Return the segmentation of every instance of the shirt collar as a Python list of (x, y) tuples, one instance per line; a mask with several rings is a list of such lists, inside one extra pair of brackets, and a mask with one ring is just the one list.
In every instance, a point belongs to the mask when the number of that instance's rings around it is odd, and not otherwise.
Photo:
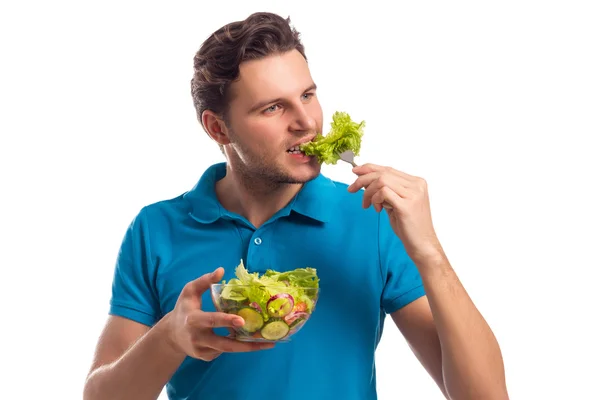
[[(215, 187), (216, 182), (224, 177), (226, 172), (226, 163), (219, 163), (211, 166), (205, 171), (195, 186), (188, 192), (184, 194), (184, 198), (188, 200), (192, 208), (189, 216), (202, 223), (212, 223), (221, 218), (235, 219), (242, 218), (222, 207), (216, 196)], [(333, 204), (335, 183), (320, 173), (316, 178), (306, 183), (300, 191), (289, 204), (277, 213), (273, 218), (290, 215), (292, 211), (321, 222), (326, 222), (330, 220)]]

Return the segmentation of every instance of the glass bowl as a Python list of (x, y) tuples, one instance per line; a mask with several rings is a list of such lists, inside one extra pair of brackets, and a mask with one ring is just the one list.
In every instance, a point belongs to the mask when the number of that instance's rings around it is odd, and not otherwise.
[(211, 296), (217, 311), (241, 316), (245, 322), (244, 326), (237, 328), (230, 328), (237, 340), (249, 342), (287, 342), (307, 323), (315, 309), (319, 294), (319, 288), (307, 287), (257, 285), (235, 284), (221, 284), (211, 284)]

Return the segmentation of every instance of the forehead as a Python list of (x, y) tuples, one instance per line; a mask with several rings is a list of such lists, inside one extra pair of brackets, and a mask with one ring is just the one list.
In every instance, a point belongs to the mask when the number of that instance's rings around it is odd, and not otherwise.
[(233, 102), (237, 102), (244, 106), (250, 106), (258, 102), (277, 98), (296, 97), (308, 88), (313, 82), (307, 62), (298, 51), (295, 50), (281, 54), (273, 55), (257, 60), (246, 61), (240, 65), (240, 77), (231, 86)]

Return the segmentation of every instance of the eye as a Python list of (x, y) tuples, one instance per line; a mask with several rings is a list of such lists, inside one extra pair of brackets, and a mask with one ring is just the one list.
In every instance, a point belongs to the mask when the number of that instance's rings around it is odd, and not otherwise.
[(303, 99), (308, 100), (314, 96), (314, 93), (306, 93), (302, 95)]
[(272, 113), (276, 111), (277, 111), (277, 107), (279, 107), (278, 103), (263, 110), (264, 113)]

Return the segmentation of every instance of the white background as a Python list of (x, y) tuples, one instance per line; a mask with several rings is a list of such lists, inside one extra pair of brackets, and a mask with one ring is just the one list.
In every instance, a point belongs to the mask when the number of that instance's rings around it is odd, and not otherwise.
[[(203, 40), (222, 25), (262, 9), (288, 15), (301, 33), (326, 117), (339, 109), (368, 124), (360, 161), (386, 164), (428, 179), (436, 228), (455, 269), (496, 334), (503, 350), (511, 399), (599, 399), (598, 376), (598, 317), (597, 272), (599, 265), (599, 146), (593, 143), (600, 131), (600, 15), (594, 1), (519, 1), (487, 2), (465, 0), (449, 2), (403, 2), (393, 11), (383, 3), (242, 1), (237, 5), (201, 1), (3, 2), (0, 8), (0, 84), (1, 264), (0, 293), (3, 310), (0, 349), (2, 399), (79, 398), (98, 335), (105, 321), (116, 252), (129, 220), (146, 204), (177, 195), (191, 188), (205, 168), (223, 157), (197, 123), (189, 93), (193, 55)], [(436, 387), (418, 363), (389, 319), (376, 357), (380, 399), (441, 399)], [(323, 169), (331, 178), (352, 182), (351, 167), (341, 164)]]

